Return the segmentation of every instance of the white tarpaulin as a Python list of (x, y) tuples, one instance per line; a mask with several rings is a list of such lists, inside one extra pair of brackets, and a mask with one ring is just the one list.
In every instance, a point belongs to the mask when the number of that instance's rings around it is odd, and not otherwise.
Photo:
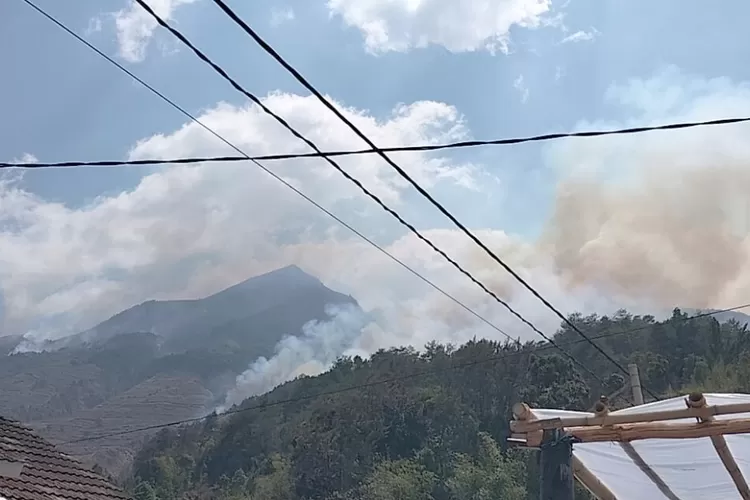
[[(732, 479), (720, 459), (710, 439), (710, 437), (694, 439), (651, 439), (631, 441), (632, 445), (637, 452), (680, 500), (722, 500), (741, 499)], [(667, 498), (616, 442), (574, 443), (573, 454), (620, 500), (659, 500)], [(746, 480), (750, 483), (750, 434), (725, 436), (728, 447)], [(621, 414), (639, 414), (665, 410), (674, 410), (687, 408), (683, 396), (610, 412), (610, 415)], [(750, 403), (750, 394), (704, 394), (708, 405), (722, 405), (738, 403)], [(537, 419), (545, 419), (591, 415), (591, 413), (559, 410), (531, 409)], [(750, 412), (728, 415), (716, 415), (715, 420), (750, 418)], [(692, 419), (665, 420), (665, 424), (696, 422)]]

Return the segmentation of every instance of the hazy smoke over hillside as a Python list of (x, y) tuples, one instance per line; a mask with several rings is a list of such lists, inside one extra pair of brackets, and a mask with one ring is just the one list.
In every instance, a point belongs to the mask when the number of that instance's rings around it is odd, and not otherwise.
[(370, 324), (370, 320), (358, 307), (350, 306), (327, 306), (328, 321), (313, 321), (304, 325), (300, 336), (289, 336), (281, 340), (276, 346), (275, 355), (270, 358), (261, 357), (250, 365), (248, 369), (236, 378), (236, 386), (228, 392), (223, 406), (217, 411), (223, 411), (249, 397), (267, 392), (282, 383), (301, 375), (315, 375), (328, 368), (343, 352), (352, 347), (365, 328)]
[[(632, 159), (640, 162), (614, 180), (597, 174), (573, 175), (559, 184), (552, 213), (539, 240), (531, 245), (496, 231), (477, 231), (478, 235), (564, 312), (576, 311), (610, 313), (620, 307), (655, 314), (666, 313), (674, 306), (703, 308), (735, 306), (750, 300), (750, 240), (748, 234), (750, 215), (750, 170), (732, 162), (697, 161), (680, 165), (653, 165), (653, 159)], [(407, 276), (393, 281), (374, 263), (362, 275), (348, 277), (390, 292), (385, 300), (364, 300), (364, 304), (380, 310), (380, 328), (356, 337), (346, 336), (346, 344), (336, 349), (329, 342), (324, 360), (330, 361), (332, 352), (342, 353), (354, 344), (367, 352), (391, 345), (410, 344), (418, 348), (431, 339), (460, 342), (478, 335), (502, 340), (503, 336), (477, 320), (448, 299)], [(508, 301), (544, 331), (552, 334), (560, 322), (495, 263), (454, 231), (436, 230), (426, 233), (504, 299)], [(424, 270), (462, 300), (515, 337), (535, 338), (534, 334), (509, 315), (507, 311), (446, 265), (409, 235), (390, 247), (401, 257)], [(352, 260), (355, 252), (349, 245), (308, 246), (303, 254), (296, 255), (306, 268), (321, 275), (338, 277), (325, 256), (335, 251), (337, 265)], [(284, 369), (292, 374), (293, 366)]]
[(748, 237), (748, 223), (750, 219), (750, 171), (747, 166), (719, 164), (677, 169), (655, 169), (634, 185), (624, 187), (584, 181), (563, 183), (559, 191), (554, 213), (540, 248), (543, 253), (549, 255), (566, 286), (586, 284), (649, 301), (660, 306), (679, 304), (703, 307), (741, 303), (750, 293), (750, 247)]

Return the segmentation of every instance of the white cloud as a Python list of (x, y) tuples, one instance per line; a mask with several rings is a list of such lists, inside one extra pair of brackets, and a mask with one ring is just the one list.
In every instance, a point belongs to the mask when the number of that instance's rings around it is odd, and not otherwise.
[[(128, 6), (118, 11), (113, 14), (116, 25), (120, 57), (129, 62), (137, 63), (145, 59), (147, 47), (158, 25), (154, 18), (149, 14), (133, 0), (128, 0)], [(150, 0), (149, 5), (159, 16), (168, 21), (172, 19), (177, 8), (181, 6), (193, 3), (198, 0)]]
[[(135, 190), (100, 199), (78, 210), (41, 200), (6, 183), (0, 186), (0, 279), (6, 310), (4, 332), (34, 327), (41, 336), (47, 332), (33, 320), (42, 316), (58, 325), (86, 326), (129, 305), (151, 298), (202, 296), (262, 271), (296, 262), (328, 285), (356, 297), (378, 320), (379, 329), (370, 328), (354, 337), (341, 330), (342, 348), (367, 353), (384, 346), (410, 344), (419, 347), (431, 339), (459, 342), (474, 337), (503, 338), (371, 247), (351, 235), (248, 164), (211, 165), (169, 168), (145, 178)], [(605, 138), (562, 141), (549, 146), (546, 160), (560, 180), (547, 227), (538, 241), (523, 241), (496, 228), (476, 228), (477, 235), (563, 311), (611, 311), (621, 306), (652, 313), (675, 306), (720, 307), (745, 302), (750, 293), (750, 210), (747, 205), (750, 177), (745, 166), (750, 159), (745, 125)], [(269, 167), (385, 245), (388, 250), (513, 335), (532, 339), (536, 336), (413, 236), (408, 234), (321, 160), (268, 163)], [(750, 111), (750, 87), (723, 79), (705, 80), (670, 70), (650, 78), (613, 86), (606, 97), (624, 111), (622, 123), (580, 123), (581, 129), (714, 117)], [(358, 109), (345, 111), (379, 146), (455, 140), (469, 135), (456, 109), (441, 103), (421, 102), (397, 108), (392, 115), (379, 120)], [(434, 223), (423, 232), (545, 332), (552, 333), (559, 321), (460, 233)], [(251, 153), (306, 151), (301, 145), (254, 108), (219, 104), (200, 118)], [(313, 98), (273, 93), (265, 102), (325, 149), (357, 148), (363, 145)], [(475, 180), (481, 172), (436, 156), (410, 153), (394, 157), (423, 184), (448, 190), (467, 207), (476, 202), (476, 194), (461, 184), (485, 185)], [(144, 139), (131, 149), (132, 158), (225, 154), (227, 147), (190, 123), (174, 131)], [(377, 157), (342, 158), (341, 164), (409, 218), (426, 210), (424, 203), (410, 203), (412, 191)], [(285, 351), (285, 365), (275, 376), (283, 378), (313, 365), (319, 368), (335, 356), (336, 346), (307, 349), (315, 343)]]
[(564, 74), (564, 69), (562, 66), (558, 65), (555, 67), (554, 82), (558, 82), (563, 78)]
[(86, 36), (90, 36), (94, 34), (102, 31), (103, 25), (102, 19), (99, 15), (98, 17), (90, 18), (85, 33)]
[(373, 53), (393, 51), (403, 52), (416, 48), (423, 48), (433, 44), (440, 45), (453, 52), (482, 50), (508, 52), (510, 29), (515, 26), (530, 28), (538, 27), (544, 23), (544, 16), (550, 12), (551, 0), (468, 0), (461, 2), (450, 0), (328, 0), (328, 8), (332, 15), (340, 16), (347, 25), (359, 29), (365, 37), (366, 48)]
[(274, 7), (271, 12), (271, 26), (277, 27), (283, 24), (295, 20), (295, 14), (294, 10), (290, 7), (286, 7), (282, 8)]
[(22, 154), (20, 158), (14, 158), (11, 163), (36, 163), (40, 160), (34, 155), (26, 152)]
[(513, 82), (513, 86), (520, 94), (522, 103), (527, 102), (530, 92), (524, 81), (524, 77), (521, 73)]
[(589, 31), (580, 30), (575, 32), (563, 38), (560, 43), (562, 44), (582, 42), (591, 41), (598, 37), (601, 33), (597, 29), (592, 27)]
[[(147, 297), (186, 293), (200, 295), (271, 266), (286, 264), (283, 250), (290, 253), (318, 240), (350, 238), (338, 232), (328, 232), (330, 221), (249, 163), (170, 168), (146, 177), (135, 190), (101, 198), (78, 210), (37, 198), (10, 183), (0, 189), (0, 282), (7, 309), (5, 331), (33, 326), (33, 317), (67, 314), (70, 323), (81, 327)], [(444, 104), (426, 101), (396, 108), (392, 115), (381, 121), (355, 109), (344, 109), (351, 119), (378, 143), (384, 146), (457, 140), (468, 136), (456, 110)], [(359, 191), (322, 160), (269, 163), (269, 167), (320, 202), (342, 214), (355, 209), (347, 219), (387, 220), (373, 203), (365, 202)], [(308, 151), (305, 147), (257, 108), (220, 104), (200, 116), (203, 121), (250, 153)], [(358, 139), (314, 98), (272, 93), (264, 102), (326, 150), (362, 147)], [(133, 147), (130, 158), (226, 154), (228, 147), (192, 123), (174, 132), (145, 139)], [(382, 161), (369, 155), (339, 160), (340, 164), (391, 205), (402, 205), (408, 186)], [(454, 164), (434, 155), (402, 154), (394, 158), (423, 185), (472, 184), (472, 168)], [(198, 269), (193, 275), (184, 272), (197, 264)], [(381, 223), (376, 231), (395, 226)]]

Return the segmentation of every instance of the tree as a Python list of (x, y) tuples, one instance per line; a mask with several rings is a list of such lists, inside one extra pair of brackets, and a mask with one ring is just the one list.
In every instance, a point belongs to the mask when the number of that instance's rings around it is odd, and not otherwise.
[[(516, 343), (476, 339), (457, 347), (432, 342), (421, 352), (411, 348), (382, 349), (369, 358), (340, 358), (326, 374), (289, 381), (267, 394), (246, 400), (239, 407), (266, 406), (261, 410), (211, 417), (207, 421), (158, 435), (139, 452), (134, 469), (137, 477), (151, 484), (158, 500), (305, 500), (314, 499), (337, 500), (482, 500), (486, 499), (524, 500), (538, 493), (538, 473), (534, 452), (504, 449), (513, 403), (523, 401), (537, 407), (588, 409), (599, 395), (611, 393), (625, 382), (624, 375), (566, 324), (556, 334), (554, 339), (588, 368), (584, 370), (543, 342)], [(672, 389), (729, 392), (750, 390), (750, 334), (736, 322), (719, 324), (710, 318), (690, 320), (680, 310), (664, 321), (620, 311), (611, 317), (572, 315), (571, 320), (620, 363), (637, 362), (644, 386), (663, 396)], [(395, 375), (411, 375), (394, 382), (382, 383)]]
[(153, 487), (149, 482), (139, 481), (136, 486), (134, 492), (134, 500), (159, 500)]
[(436, 475), (428, 471), (421, 465), (412, 460), (400, 460), (392, 462), (388, 461), (379, 464), (365, 482), (361, 490), (361, 500), (429, 500), (433, 498), (431, 492), (437, 480)]
[(482, 433), (480, 437), (480, 446), (476, 457), (460, 454), (456, 456), (455, 465), (453, 475), (447, 482), (447, 487), (451, 500), (526, 500), (526, 490), (524, 485), (526, 481), (526, 471), (522, 461), (510, 459), (504, 456), (494, 440), (489, 435)]
[(290, 473), (290, 463), (279, 455), (274, 455), (271, 460), (271, 473), (257, 478), (250, 498), (252, 500), (287, 500), (293, 497), (293, 485)]

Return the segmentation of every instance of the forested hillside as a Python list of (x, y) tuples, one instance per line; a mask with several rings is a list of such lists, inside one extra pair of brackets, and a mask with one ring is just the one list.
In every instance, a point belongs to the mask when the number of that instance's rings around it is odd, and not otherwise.
[[(178, 420), (202, 415), (224, 401), (227, 391), (235, 386), (235, 378), (260, 356), (271, 356), (277, 343), (285, 337), (299, 335), (306, 323), (328, 319), (327, 307), (333, 305), (357, 305), (353, 298), (330, 289), (317, 279), (295, 266), (288, 266), (244, 281), (210, 296), (199, 299), (146, 302), (127, 309), (87, 331), (52, 342), (34, 342), (18, 337), (0, 338), (0, 402), (3, 416), (18, 419), (30, 425), (54, 442), (74, 441), (127, 428), (155, 425), (167, 419)], [(149, 435), (142, 433), (62, 446), (65, 452), (98, 465), (117, 476), (126, 471), (141, 441)], [(46, 349), (40, 352), (23, 352), (31, 347)]]
[[(340, 359), (331, 370), (317, 377), (303, 377), (243, 403), (244, 411), (228, 416), (215, 416), (189, 427), (165, 429), (139, 452), (130, 486), (139, 500), (209, 499), (236, 500), (324, 499), (331, 500), (481, 500), (488, 499), (523, 500), (537, 497), (536, 461), (532, 452), (506, 449), (511, 404), (524, 400), (533, 406), (588, 409), (599, 395), (612, 393), (624, 380), (613, 365), (566, 326), (556, 334), (555, 341), (592, 369), (596, 377), (575, 366), (567, 357), (544, 343), (513, 344), (476, 340), (457, 347), (433, 344), (418, 352), (408, 347), (378, 352), (369, 359)], [(721, 324), (711, 317), (693, 319), (676, 309), (670, 319), (658, 323), (652, 317), (634, 316), (623, 311), (611, 317), (572, 316), (574, 322), (620, 363), (638, 362), (644, 386), (662, 396), (693, 387), (716, 391), (750, 391), (750, 334), (735, 320)]]

